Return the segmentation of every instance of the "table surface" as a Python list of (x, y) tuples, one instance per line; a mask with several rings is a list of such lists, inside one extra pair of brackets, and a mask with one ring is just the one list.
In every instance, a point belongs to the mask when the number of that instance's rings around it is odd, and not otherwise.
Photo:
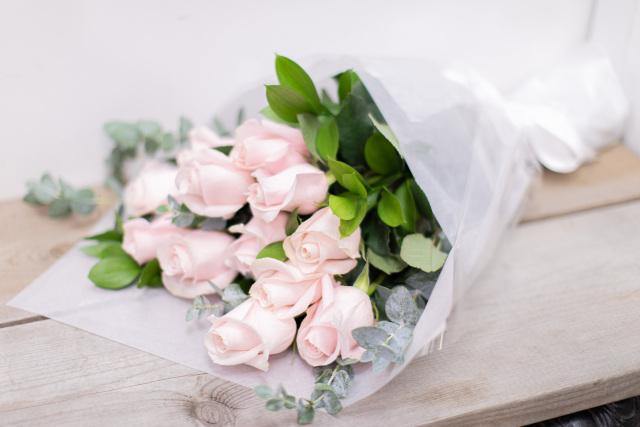
[[(392, 419), (395, 425), (512, 425), (529, 423), (640, 394), (640, 235), (640, 160), (621, 146), (605, 152), (598, 161), (567, 177), (546, 173), (534, 187), (523, 223), (508, 233), (489, 268), (453, 310), (442, 349), (414, 361), (383, 390), (344, 410), (336, 419), (320, 412), (315, 425), (388, 425)], [(2, 305), (50, 265), (85, 234), (100, 212), (89, 218), (55, 221), (19, 201), (0, 202), (0, 391), (0, 425), (285, 425), (294, 424), (293, 412), (269, 413), (251, 390), (45, 318)]]

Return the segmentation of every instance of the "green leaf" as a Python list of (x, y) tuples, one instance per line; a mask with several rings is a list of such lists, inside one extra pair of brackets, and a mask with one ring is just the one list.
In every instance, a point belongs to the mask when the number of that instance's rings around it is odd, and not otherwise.
[(397, 227), (405, 222), (405, 218), (399, 201), (396, 196), (395, 196), (387, 190), (383, 189), (380, 200), (377, 207), (377, 212), (379, 217), (383, 222), (391, 227)]
[(65, 199), (55, 199), (50, 203), (48, 210), (48, 215), (53, 218), (57, 218), (65, 216), (71, 214), (71, 206), (69, 200)]
[(285, 232), (287, 236), (292, 235), (300, 224), (301, 220), (298, 214), (297, 209), (295, 209), (289, 216), (286, 223), (285, 228)]
[(367, 205), (365, 199), (357, 199), (356, 206), (356, 213), (353, 219), (346, 220), (342, 219), (340, 222), (339, 230), (342, 238), (346, 237), (352, 234), (359, 227), (367, 212)]
[(328, 392), (324, 392), (322, 400), (323, 401), (325, 410), (331, 415), (335, 415), (342, 410), (342, 406), (336, 394), (333, 392), (326, 391)]
[(442, 252), (436, 247), (431, 239), (427, 238), (421, 234), (412, 234), (405, 237), (402, 242), (400, 255), (403, 260), (409, 265), (427, 272), (431, 272), (439, 270), (444, 264), (448, 254)]
[(359, 82), (359, 78), (356, 73), (351, 70), (347, 70), (339, 75), (338, 80), (338, 92), (339, 100), (342, 101), (351, 93), (352, 88), (355, 84)]
[(139, 132), (143, 137), (148, 138), (155, 138), (159, 136), (162, 132), (162, 128), (159, 123), (154, 121), (142, 120), (137, 122), (137, 128)]
[(397, 138), (390, 128), (387, 124), (381, 121), (376, 120), (373, 114), (370, 114), (369, 117), (375, 128), (392, 144), (395, 149), (399, 151), (399, 142)]
[(332, 159), (328, 159), (328, 165), (330, 170), (333, 174), (340, 185), (347, 190), (355, 194), (363, 197), (367, 197), (367, 191), (365, 181), (358, 171), (346, 163)]
[(336, 115), (338, 114), (340, 110), (340, 106), (338, 103), (334, 102), (330, 95), (329, 94), (324, 88), (321, 93), (321, 101), (323, 105), (332, 115)]
[(283, 241), (277, 241), (279, 242), (274, 242), (266, 246), (257, 254), (256, 259), (265, 258), (273, 258), (282, 261), (286, 261), (287, 257), (284, 251), (283, 246)]
[(318, 132), (320, 125), (320, 123), (317, 117), (311, 114), (305, 114), (301, 114), (297, 117), (301, 132), (306, 145), (309, 151), (315, 159), (320, 159), (316, 146), (316, 140)]
[(267, 401), (265, 406), (267, 410), (272, 411), (278, 411), (282, 409), (284, 405), (283, 406), (284, 401), (280, 398), (272, 398)]
[(395, 195), (401, 206), (405, 222), (401, 224), (402, 228), (408, 232), (415, 232), (417, 217), (418, 215), (416, 205), (411, 188), (410, 180), (406, 180), (396, 190)]
[(407, 265), (400, 259), (399, 259), (394, 255), (388, 255), (384, 256), (377, 253), (369, 248), (367, 251), (367, 258), (368, 262), (376, 268), (382, 271), (387, 274), (391, 274), (399, 272), (403, 270)]
[(113, 121), (105, 124), (104, 127), (105, 132), (114, 140), (121, 149), (126, 150), (134, 150), (141, 139), (139, 131), (135, 124), (118, 121)]
[(298, 114), (305, 113), (310, 113), (314, 112), (313, 108), (305, 98), (297, 92), (290, 88), (280, 85), (266, 85), (266, 95), (268, 103), (273, 112), (283, 120), (292, 123), (296, 123)]
[(306, 425), (312, 423), (314, 419), (315, 411), (314, 407), (309, 403), (302, 399), (299, 398), (297, 408), (297, 423), (301, 425)]
[(179, 119), (178, 128), (178, 136), (180, 143), (184, 143), (188, 141), (188, 136), (189, 132), (193, 127), (193, 123), (187, 118), (183, 116), (182, 115)]
[(352, 166), (357, 166), (364, 165), (364, 145), (366, 141), (371, 135), (374, 129), (368, 114), (378, 111), (371, 98), (362, 84), (359, 82), (352, 87), (350, 94), (347, 96), (339, 113), (336, 117), (337, 124), (339, 129), (340, 141), (339, 152), (342, 159)]
[(51, 204), (58, 195), (60, 191), (58, 186), (53, 179), (50, 174), (44, 173), (41, 178), (39, 182), (34, 182), (29, 184), (30, 192), (35, 200), (41, 204)]
[(341, 219), (346, 220), (350, 220), (355, 218), (358, 208), (358, 199), (349, 193), (342, 193), (345, 194), (340, 196), (329, 194), (329, 205), (333, 213)]
[(275, 62), (276, 74), (281, 85), (292, 89), (306, 99), (316, 113), (321, 112), (322, 108), (321, 102), (314, 84), (312, 80), (302, 67), (287, 57), (277, 55)]
[(257, 396), (261, 398), (266, 399), (270, 398), (273, 396), (273, 392), (271, 388), (267, 385), (262, 384), (264, 385), (259, 385), (254, 388), (254, 390)]
[(290, 126), (292, 125), (291, 123), (286, 121), (281, 118), (268, 106), (260, 110), (260, 114), (264, 117), (269, 120), (277, 123), (286, 124)]
[(369, 273), (369, 262), (366, 262), (358, 276), (354, 282), (353, 286), (361, 290), (365, 293), (369, 295), (370, 282)]
[(123, 233), (116, 230), (107, 230), (107, 231), (97, 234), (91, 236), (85, 237), (85, 240), (94, 240), (102, 242), (105, 241), (112, 241), (121, 242), (123, 237)]
[(84, 253), (90, 256), (98, 258), (105, 258), (111, 256), (126, 255), (119, 241), (102, 241), (96, 244), (82, 247), (81, 250)]
[(429, 202), (425, 194), (422, 190), (418, 185), (414, 179), (409, 179), (409, 184), (412, 191), (417, 208), (419, 210), (420, 214), (426, 217), (431, 218), (433, 215)]
[(118, 256), (105, 258), (98, 262), (90, 271), (88, 277), (96, 286), (107, 289), (121, 289), (132, 284), (140, 273), (140, 266), (131, 258), (127, 256)]
[(400, 325), (406, 324), (415, 325), (419, 318), (420, 312), (410, 292), (403, 286), (396, 286), (393, 289), (385, 304), (385, 312), (388, 318), (393, 322)]
[(403, 162), (397, 151), (387, 139), (381, 134), (375, 131), (367, 141), (366, 140), (364, 151), (365, 160), (371, 169), (379, 174), (386, 175), (401, 171), (403, 166)]
[(137, 285), (139, 287), (163, 287), (162, 275), (162, 271), (157, 259), (153, 259), (145, 264), (142, 268), (139, 279)]
[(339, 134), (337, 125), (335, 120), (332, 116), (331, 118), (321, 117), (320, 121), (320, 125), (317, 132), (315, 144), (318, 153), (321, 158), (325, 160), (331, 159), (335, 159), (338, 152), (339, 144)]
[(70, 202), (71, 209), (74, 213), (82, 215), (86, 215), (90, 213), (95, 209), (96, 205), (94, 192), (91, 189), (85, 188), (74, 192)]

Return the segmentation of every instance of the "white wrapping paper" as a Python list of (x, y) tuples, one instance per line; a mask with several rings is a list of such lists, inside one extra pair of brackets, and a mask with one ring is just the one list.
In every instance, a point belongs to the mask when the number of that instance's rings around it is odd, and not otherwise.
[[(500, 96), (485, 96), (490, 87), (476, 78), (475, 84), (462, 73), (444, 72), (428, 62), (342, 59), (325, 61), (309, 69), (313, 78), (320, 82), (343, 69), (353, 68), (357, 71), (400, 143), (400, 149), (419, 184), (428, 197), (435, 215), (452, 244), (452, 249), (425, 310), (417, 326), (403, 366), (395, 366), (375, 375), (366, 363), (357, 365), (354, 386), (345, 404), (362, 399), (380, 388), (396, 375), (429, 343), (444, 332), (447, 318), (454, 304), (491, 258), (495, 246), (504, 230), (516, 218), (526, 191), (538, 167), (529, 143), (531, 132), (509, 114), (508, 106)], [(87, 273), (95, 261), (74, 248), (10, 302), (11, 306), (34, 312), (139, 349), (246, 386), (283, 384), (290, 393), (300, 396), (309, 396), (313, 386), (312, 370), (298, 357), (289, 352), (270, 358), (270, 370), (265, 373), (249, 367), (219, 367), (210, 361), (203, 346), (203, 337), (209, 325), (205, 319), (188, 323), (183, 320), (191, 302), (173, 297), (162, 289), (132, 288), (112, 292), (95, 287), (87, 278)], [(258, 85), (223, 109), (221, 116), (233, 117), (240, 106), (251, 116), (265, 105), (264, 89)], [(108, 215), (96, 229), (103, 229), (111, 225), (112, 217)]]

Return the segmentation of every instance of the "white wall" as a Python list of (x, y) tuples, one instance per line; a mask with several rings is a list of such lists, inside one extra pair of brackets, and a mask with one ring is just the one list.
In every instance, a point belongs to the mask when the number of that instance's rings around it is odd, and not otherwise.
[(592, 0), (469, 0), (459, 1), (321, 0), (164, 1), (0, 0), (0, 198), (22, 195), (25, 180), (39, 175), (44, 169), (62, 175), (77, 185), (101, 182), (108, 143), (100, 128), (107, 119), (155, 118), (171, 126), (181, 113), (207, 124), (215, 108), (235, 93), (271, 71), (274, 51), (296, 58), (313, 53), (337, 53), (429, 57), (439, 61), (460, 60), (469, 63), (504, 89), (513, 85), (530, 73), (549, 64), (585, 37)]

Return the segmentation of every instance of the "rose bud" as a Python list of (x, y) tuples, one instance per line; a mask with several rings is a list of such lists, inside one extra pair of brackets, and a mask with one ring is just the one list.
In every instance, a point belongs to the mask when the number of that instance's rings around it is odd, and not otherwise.
[(355, 267), (359, 256), (360, 232), (359, 228), (347, 237), (341, 238), (339, 228), (340, 220), (328, 207), (317, 211), (308, 219), (299, 225), (295, 232), (284, 240), (283, 247), (286, 254), (291, 263), (299, 268), (303, 273), (322, 272), (332, 274), (345, 274)]
[(193, 298), (197, 296), (216, 292), (208, 282), (214, 283), (218, 288), (225, 288), (235, 277), (238, 272), (224, 265), (228, 247), (234, 238), (224, 232), (197, 230), (185, 230), (181, 235), (173, 236), (158, 249), (157, 256), (163, 272), (162, 277), (165, 288), (173, 295), (184, 298)]
[(360, 359), (364, 350), (356, 342), (351, 333), (356, 328), (373, 325), (374, 320), (371, 302), (368, 296), (359, 289), (351, 286), (337, 286), (324, 293), (321, 301), (311, 306), (301, 324), (297, 337), (297, 348), (300, 355), (310, 366), (322, 366), (330, 364), (339, 356), (345, 359)]
[(227, 265), (236, 270), (245, 276), (250, 275), (251, 271), (250, 267), (256, 258), (256, 255), (267, 245), (274, 242), (283, 240), (286, 236), (285, 227), (289, 216), (281, 212), (273, 221), (268, 223), (261, 220), (260, 218), (254, 217), (246, 224), (237, 224), (230, 227), (229, 231), (233, 233), (239, 233), (242, 235), (234, 241), (229, 248), (229, 256), (226, 261)]
[(124, 190), (123, 199), (127, 214), (131, 216), (141, 216), (153, 212), (160, 206), (167, 203), (167, 196), (175, 194), (176, 190), (175, 181), (177, 170), (174, 166), (164, 163), (156, 161), (150, 161), (145, 164), (140, 172), (132, 181), (128, 183)]
[(296, 323), (294, 319), (281, 319), (277, 317), (269, 310), (262, 308), (256, 300), (248, 299), (228, 313), (221, 317), (209, 316), (212, 325), (205, 338), (205, 346), (212, 361), (219, 365), (233, 365), (246, 364), (264, 371), (268, 369), (268, 357), (286, 350), (292, 343), (296, 333)]
[(173, 236), (181, 234), (183, 230), (173, 225), (169, 216), (167, 215), (150, 222), (143, 218), (137, 218), (127, 221), (123, 225), (123, 231), (124, 233), (122, 246), (123, 250), (136, 260), (139, 264), (143, 264), (157, 257), (156, 256), (158, 247), (165, 243)]
[(235, 145), (229, 155), (237, 167), (252, 171), (259, 169), (269, 175), (276, 174), (293, 165), (306, 163), (309, 154), (300, 130), (284, 125), (265, 120), (249, 119), (235, 130)]
[(256, 173), (257, 182), (250, 186), (248, 199), (253, 215), (267, 222), (271, 222), (281, 211), (291, 212), (296, 209), (301, 214), (309, 214), (315, 211), (320, 203), (324, 201), (327, 195), (328, 185), (324, 172), (309, 164), (300, 164), (288, 168), (272, 176)]
[(270, 258), (262, 258), (254, 261), (252, 269), (256, 282), (251, 286), (250, 295), (258, 301), (262, 307), (270, 309), (280, 318), (293, 318), (303, 313), (310, 305), (319, 300), (322, 294), (323, 286), (333, 287), (337, 286), (332, 276), (328, 274), (317, 274), (305, 275), (293, 265)]
[(237, 168), (225, 154), (213, 149), (203, 149), (193, 151), (187, 160), (180, 159), (179, 168), (176, 180), (178, 191), (177, 200), (186, 204), (189, 209), (194, 213), (209, 217), (216, 217), (229, 218), (246, 203), (247, 191), (253, 180), (248, 171)]

